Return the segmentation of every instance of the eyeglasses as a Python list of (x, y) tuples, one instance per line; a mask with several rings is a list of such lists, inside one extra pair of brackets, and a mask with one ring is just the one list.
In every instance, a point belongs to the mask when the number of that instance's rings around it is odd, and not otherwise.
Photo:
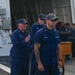
[(54, 19), (50, 21), (55, 22), (53, 21), (57, 22), (57, 19)]

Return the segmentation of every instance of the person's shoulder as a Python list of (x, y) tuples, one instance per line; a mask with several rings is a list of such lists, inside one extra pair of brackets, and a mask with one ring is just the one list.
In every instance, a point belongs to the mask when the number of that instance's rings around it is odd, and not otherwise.
[(40, 29), (35, 33), (39, 33), (42, 34), (44, 31), (45, 27), (44, 27)]
[(17, 29), (12, 32), (14, 33), (18, 32), (18, 29)]
[(35, 28), (38, 24), (36, 23), (38, 22), (36, 22), (32, 24), (31, 29)]
[(12, 35), (15, 35), (13, 34), (17, 35), (20, 31), (21, 30), (17, 29), (13, 31)]
[(34, 26), (38, 25), (38, 23), (36, 22), (31, 25)]

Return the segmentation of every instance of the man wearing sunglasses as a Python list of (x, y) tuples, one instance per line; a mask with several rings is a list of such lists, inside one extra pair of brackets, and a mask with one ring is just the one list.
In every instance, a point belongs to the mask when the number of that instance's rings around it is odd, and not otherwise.
[(59, 75), (59, 72), (58, 67), (61, 67), (62, 65), (62, 54), (60, 42), (59, 32), (55, 29), (55, 24), (56, 26), (57, 20), (58, 18), (52, 13), (51, 13), (47, 15), (46, 18), (46, 26), (41, 29), (38, 31), (36, 33), (34, 37), (34, 50), (38, 66), (37, 75)]
[(45, 14), (39, 14), (38, 17), (38, 22), (34, 23), (31, 28), (31, 35), (30, 33), (31, 37), (31, 40), (30, 38), (31, 42), (31, 51), (32, 49), (31, 54), (31, 75), (35, 75), (36, 71), (36, 67), (37, 65), (34, 52), (34, 36), (37, 31), (45, 26)]

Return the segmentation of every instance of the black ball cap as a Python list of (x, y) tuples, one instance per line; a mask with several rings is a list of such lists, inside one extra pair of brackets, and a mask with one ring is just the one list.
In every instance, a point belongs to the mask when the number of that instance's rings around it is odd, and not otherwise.
[(19, 24), (20, 23), (24, 24), (24, 25), (29, 23), (23, 18), (22, 18), (20, 19), (19, 19), (17, 23)]
[(39, 14), (38, 17), (39, 18), (42, 20), (45, 20), (46, 18), (45, 14)]
[(46, 17), (47, 20), (52, 20), (57, 19), (58, 20), (57, 16), (55, 14), (51, 13), (49, 13)]

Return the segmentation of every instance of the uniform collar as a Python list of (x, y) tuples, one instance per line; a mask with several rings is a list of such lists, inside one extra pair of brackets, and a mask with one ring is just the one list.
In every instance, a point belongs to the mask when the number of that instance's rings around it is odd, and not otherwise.
[(18, 32), (22, 32), (18, 27), (18, 30), (17, 28)]
[(40, 25), (37, 21), (37, 25), (42, 26), (44, 26), (46, 24)]
[(22, 32), (18, 27), (18, 32), (21, 33), (25, 33), (27, 31)]
[(48, 29), (45, 25), (45, 31), (56, 31), (56, 29), (54, 27), (52, 30)]

